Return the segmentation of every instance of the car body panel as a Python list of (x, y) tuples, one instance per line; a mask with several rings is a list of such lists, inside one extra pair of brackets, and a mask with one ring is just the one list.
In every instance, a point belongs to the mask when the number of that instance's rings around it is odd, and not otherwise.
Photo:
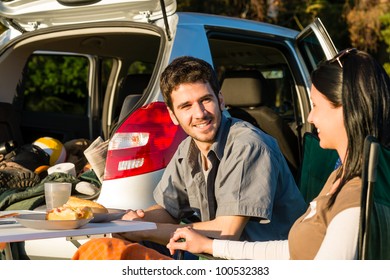
[[(145, 22), (154, 21), (163, 17), (161, 6), (159, 0), (111, 0), (89, 1), (93, 4), (83, 5), (67, 5), (63, 3), (68, 1), (46, 0), (37, 0), (33, 1), (19, 0), (14, 1), (0, 2), (0, 17), (5, 22), (9, 22), (10, 25), (15, 24), (27, 31), (30, 31), (50, 26), (73, 24), (86, 22), (115, 21), (121, 20), (128, 21)], [(176, 10), (176, 1), (172, 0), (164, 0), (165, 9), (167, 15), (172, 15)]]
[[(97, 202), (109, 208), (126, 209), (144, 209), (155, 204), (153, 196), (153, 191), (162, 176), (163, 170), (158, 170), (158, 171), (136, 176), (126, 177), (114, 180), (105, 180), (99, 196)], [(115, 196), (115, 200), (111, 199)]]

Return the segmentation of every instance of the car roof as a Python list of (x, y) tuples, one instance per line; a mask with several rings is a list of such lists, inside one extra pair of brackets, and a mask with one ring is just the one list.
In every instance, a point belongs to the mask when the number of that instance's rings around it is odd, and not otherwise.
[[(41, 0), (37, 1), (15, 0), (0, 0), (0, 18), (6, 26), (12, 26), (21, 32), (34, 30), (51, 26), (56, 26), (88, 22), (119, 21), (150, 22), (163, 18), (164, 14), (168, 16), (176, 13), (176, 0), (66, 0)], [(298, 31), (279, 26), (256, 21), (250, 21), (242, 19), (229, 17), (187, 12), (188, 13), (180, 13), (180, 24), (205, 25), (220, 26), (235, 29), (244, 29), (271, 35), (293, 38), (298, 34)], [(165, 12), (162, 11), (161, 2), (164, 6)]]
[(281, 26), (258, 21), (224, 16), (208, 14), (185, 12), (178, 12), (180, 25), (188, 25), (217, 26), (222, 28), (237, 29), (237, 30), (242, 29), (248, 31), (260, 32), (266, 35), (273, 36), (278, 36), (293, 39), (299, 34), (299, 31)]
[[(36, 29), (50, 26), (71, 24), (87, 22), (115, 20), (124, 20), (140, 22), (148, 22), (163, 18), (163, 12), (160, 0), (41, 0), (37, 1), (15, 0), (0, 0), (0, 18), (5, 25), (16, 24), (26, 31), (36, 30)], [(165, 9), (166, 15), (170, 15), (176, 12), (176, 0), (164, 0), (163, 3)]]

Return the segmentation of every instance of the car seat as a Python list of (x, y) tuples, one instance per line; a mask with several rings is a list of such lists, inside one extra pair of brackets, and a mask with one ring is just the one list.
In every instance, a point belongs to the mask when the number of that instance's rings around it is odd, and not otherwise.
[(303, 155), (301, 164), (298, 173), (297, 184), (300, 191), (308, 205), (319, 194), (331, 173), (337, 168), (339, 157), (336, 150), (330, 149), (323, 149), (320, 145), (318, 136), (316, 133), (306, 132), (303, 137)]
[(144, 91), (148, 85), (152, 74), (130, 74), (124, 77), (120, 83), (119, 89), (114, 108), (113, 121), (114, 119), (109, 135), (114, 131), (119, 123), (124, 119), (139, 100), (141, 98)]
[(231, 116), (245, 120), (260, 128), (266, 133), (274, 137), (277, 141), (282, 152), (295, 178), (299, 164), (299, 153), (298, 138), (282, 117), (269, 107), (270, 101), (275, 96), (275, 92), (270, 89), (266, 80), (258, 70), (243, 70), (237, 71), (226, 72), (222, 82), (221, 91), (224, 98), (225, 104)]
[[(124, 102), (128, 96), (137, 96), (139, 99), (141, 95), (142, 97), (143, 92), (146, 88), (149, 83), (151, 76), (150, 74), (128, 74), (121, 82), (120, 88), (118, 93), (115, 112), (116, 112), (115, 116), (123, 115), (126, 109), (132, 109), (128, 107), (128, 102), (124, 107)], [(131, 105), (134, 105), (134, 103), (130, 104)]]
[(361, 214), (359, 230), (358, 253), (358, 259), (363, 260), (389, 260), (390, 258), (390, 175), (390, 148), (382, 146), (374, 136), (366, 136), (365, 143), (362, 159), (363, 159), (362, 174), (362, 189)]

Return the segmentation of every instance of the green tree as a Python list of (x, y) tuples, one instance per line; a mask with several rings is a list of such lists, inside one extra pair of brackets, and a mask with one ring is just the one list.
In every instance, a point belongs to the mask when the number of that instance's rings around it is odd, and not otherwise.
[[(381, 33), (383, 40), (387, 46), (387, 53), (389, 57), (390, 55), (390, 14), (389, 12), (385, 14), (380, 18), (380, 19), (383, 26)], [(384, 66), (388, 74), (390, 75), (390, 62), (385, 62)]]
[(58, 112), (65, 112), (77, 114), (84, 114), (86, 108), (83, 107), (88, 97), (87, 83), (88, 79), (88, 60), (82, 57), (75, 56), (33, 55), (28, 62), (20, 87), (28, 110), (33, 111)]
[(390, 25), (388, 21), (390, 9), (389, 0), (278, 0), (210, 0), (206, 1), (192, 0), (178, 0), (178, 10), (225, 15), (273, 23), (298, 30), (302, 30), (307, 25), (317, 17), (321, 19), (328, 31), (335, 45), (340, 49), (352, 46), (370, 53), (376, 57), (383, 64), (388, 65), (389, 61), (390, 47), (389, 34)]
[(383, 24), (380, 22), (384, 19), (381, 17), (390, 11), (390, 7), (387, 0), (372, 0), (368, 1), (347, 1), (345, 12), (350, 36), (351, 44), (359, 49), (369, 52), (375, 52), (378, 50), (379, 44), (382, 39)]

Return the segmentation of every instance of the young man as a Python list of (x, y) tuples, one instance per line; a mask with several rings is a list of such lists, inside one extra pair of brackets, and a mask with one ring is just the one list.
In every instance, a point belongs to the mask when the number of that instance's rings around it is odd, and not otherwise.
[(148, 240), (163, 244), (167, 243), (172, 233), (179, 225), (179, 221), (194, 214), (202, 221), (191, 224), (194, 228), (213, 238), (256, 240), (276, 240), (285, 238), (292, 224), (306, 209), (305, 203), (296, 185), (283, 156), (276, 142), (273, 138), (247, 123), (236, 119), (228, 118), (223, 115), (224, 103), (215, 72), (207, 62), (193, 57), (181, 57), (176, 59), (166, 68), (161, 77), (160, 86), (173, 123), (181, 126), (188, 136), (178, 148), (155, 191), (154, 195), (157, 205), (145, 211), (130, 212), (123, 219), (142, 219), (158, 222), (158, 229), (154, 231), (146, 231), (139, 234), (133, 232), (121, 235), (133, 241)]
[(160, 86), (173, 123), (181, 126), (188, 136), (179, 146), (164, 173), (162, 178), (154, 192), (154, 197), (157, 204), (145, 210), (130, 211), (122, 219), (155, 221), (158, 229), (139, 232), (130, 232), (117, 234), (113, 236), (136, 242), (148, 240), (165, 246), (176, 229), (187, 225), (180, 222), (187, 218), (196, 216), (200, 221), (189, 224), (196, 230), (211, 238), (256, 241), (286, 239), (290, 228), (295, 220), (305, 211), (306, 205), (296, 185), (292, 175), (275, 139), (248, 123), (240, 120), (226, 117), (223, 113), (224, 104), (217, 77), (211, 65), (197, 58), (185, 56), (177, 58), (166, 68), (161, 77)]

